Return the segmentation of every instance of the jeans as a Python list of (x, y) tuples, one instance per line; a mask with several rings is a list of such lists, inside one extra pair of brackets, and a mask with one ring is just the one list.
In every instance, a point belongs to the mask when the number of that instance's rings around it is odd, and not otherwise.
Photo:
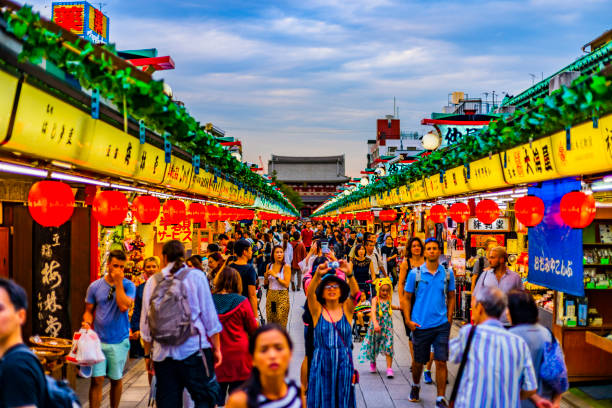
[(220, 387), (216, 379), (213, 354), (211, 348), (202, 349), (206, 360), (205, 364), (199, 351), (183, 360), (175, 360), (171, 358), (167, 358), (160, 362), (154, 362), (154, 366), (157, 380), (156, 402), (157, 408), (174, 408), (182, 406), (183, 388), (187, 389), (194, 403), (195, 408), (215, 408), (220, 392)]

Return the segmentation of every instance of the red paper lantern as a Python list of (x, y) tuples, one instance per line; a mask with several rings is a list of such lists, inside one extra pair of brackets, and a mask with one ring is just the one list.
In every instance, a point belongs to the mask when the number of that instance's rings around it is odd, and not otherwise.
[(208, 222), (215, 222), (219, 220), (219, 218), (220, 212), (218, 207), (213, 205), (206, 205), (206, 210)]
[(446, 208), (442, 205), (437, 205), (431, 206), (429, 218), (435, 223), (444, 223), (446, 216), (447, 212)]
[(188, 214), (189, 218), (195, 223), (205, 223), (207, 215), (206, 211), (206, 207), (202, 204), (197, 202), (193, 202), (189, 204)]
[(92, 213), (94, 217), (102, 226), (109, 227), (116, 226), (122, 223), (126, 217), (128, 210), (128, 201), (125, 195), (118, 191), (102, 191), (97, 193), (93, 201), (92, 208)]
[(148, 195), (136, 197), (132, 203), (132, 211), (135, 218), (140, 222), (144, 224), (148, 224), (154, 222), (157, 218), (159, 214), (160, 208), (160, 203), (158, 198)]
[(397, 215), (396, 211), (391, 209), (386, 209), (388, 210), (384, 210), (380, 211), (379, 216), (380, 220), (384, 222), (389, 222), (395, 220)]
[(182, 222), (186, 219), (187, 215), (185, 203), (179, 200), (168, 200), (164, 203), (163, 208), (164, 220), (167, 224), (172, 225), (178, 224)]
[(565, 194), (562, 198), (560, 204), (560, 215), (564, 222), (564, 223), (573, 228), (584, 228), (590, 224), (595, 217), (596, 209), (595, 200), (592, 194), (587, 194), (577, 191), (576, 191)]
[(470, 215), (470, 211), (469, 206), (465, 203), (456, 203), (451, 206), (449, 210), (449, 215), (454, 221), (458, 223), (462, 223), (468, 220)]
[(528, 227), (532, 227), (538, 225), (543, 220), (545, 209), (544, 201), (538, 197), (532, 195), (528, 195), (523, 197), (518, 198), (515, 204), (515, 217), (519, 222)]
[(68, 221), (72, 215), (74, 210), (74, 196), (69, 185), (61, 182), (44, 180), (37, 182), (31, 186), (28, 196), (28, 210), (33, 219), (39, 224), (46, 227), (58, 227)]
[(478, 219), (485, 224), (491, 224), (500, 217), (500, 210), (496, 202), (492, 200), (488, 199), (484, 199), (479, 202), (476, 206), (475, 212)]

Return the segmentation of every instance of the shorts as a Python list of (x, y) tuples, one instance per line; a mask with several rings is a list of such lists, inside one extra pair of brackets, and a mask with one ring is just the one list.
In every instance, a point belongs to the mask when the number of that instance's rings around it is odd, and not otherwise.
[(123, 376), (124, 367), (127, 360), (130, 344), (129, 339), (126, 339), (120, 343), (112, 344), (101, 343), (101, 348), (106, 360), (94, 365), (92, 371), (92, 377), (102, 377), (107, 376), (112, 380), (120, 380)]
[(448, 361), (449, 349), (450, 323), (447, 322), (437, 327), (426, 329), (420, 329), (418, 328), (412, 332), (412, 336), (414, 351), (414, 358), (417, 363), (424, 364), (428, 362), (430, 358), (430, 350), (433, 345), (434, 360), (439, 361)]

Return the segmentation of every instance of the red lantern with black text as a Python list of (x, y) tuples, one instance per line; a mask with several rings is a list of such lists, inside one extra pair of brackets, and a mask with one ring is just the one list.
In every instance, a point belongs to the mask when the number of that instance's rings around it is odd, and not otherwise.
[(124, 194), (118, 191), (102, 191), (97, 193), (93, 201), (92, 208), (92, 213), (94, 217), (102, 226), (109, 227), (116, 226), (122, 223), (126, 217), (128, 210), (128, 200)]
[(465, 203), (460, 202), (452, 205), (449, 210), (449, 214), (450, 218), (454, 221), (458, 223), (462, 223), (468, 220), (470, 215), (470, 210), (469, 206)]
[(159, 215), (160, 207), (160, 203), (158, 198), (148, 195), (136, 197), (132, 203), (132, 212), (135, 218), (141, 223), (145, 224), (149, 224), (155, 221)]
[(188, 214), (190, 219), (195, 223), (199, 223), (202, 224), (206, 222), (206, 209), (204, 205), (200, 203), (196, 202), (192, 202), (189, 206)]
[(184, 221), (187, 216), (185, 202), (178, 200), (167, 200), (163, 206), (164, 220), (167, 224), (172, 225), (178, 224)]
[(446, 216), (447, 212), (446, 208), (442, 205), (437, 205), (431, 206), (429, 218), (435, 223), (444, 223)]
[(34, 183), (30, 189), (28, 196), (28, 210), (33, 219), (39, 224), (45, 227), (58, 227), (70, 219), (74, 211), (74, 195), (69, 185), (61, 182), (44, 180)]
[(479, 202), (476, 206), (475, 212), (477, 217), (482, 223), (487, 224), (491, 224), (500, 217), (500, 210), (496, 202), (492, 200), (488, 199), (484, 199)]
[(395, 220), (397, 215), (396, 211), (391, 209), (386, 209), (388, 210), (381, 210), (379, 214), (379, 217), (381, 221), (386, 222), (390, 222)]
[(218, 221), (219, 217), (219, 209), (217, 206), (211, 205), (207, 205), (206, 208), (206, 213), (208, 222), (214, 222)]
[(595, 217), (596, 209), (595, 200), (592, 194), (587, 194), (577, 191), (576, 191), (565, 194), (562, 198), (560, 204), (560, 215), (564, 222), (564, 223), (573, 228), (584, 228), (590, 224)]
[(516, 219), (522, 224), (529, 228), (537, 225), (543, 220), (545, 209), (544, 201), (538, 197), (532, 195), (528, 195), (523, 197), (518, 198), (514, 206)]

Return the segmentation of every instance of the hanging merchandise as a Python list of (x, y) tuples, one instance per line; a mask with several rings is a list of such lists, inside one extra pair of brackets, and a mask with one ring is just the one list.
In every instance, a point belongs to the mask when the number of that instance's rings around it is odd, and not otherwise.
[(470, 215), (470, 210), (469, 206), (465, 203), (460, 202), (452, 205), (449, 210), (449, 215), (453, 220), (459, 224), (463, 223), (467, 221)]
[(523, 197), (518, 198), (515, 204), (515, 216), (517, 220), (527, 227), (532, 227), (538, 225), (543, 219), (545, 210), (544, 201), (540, 198), (532, 195), (528, 195)]
[(167, 224), (173, 225), (178, 224), (185, 220), (186, 216), (186, 207), (183, 201), (177, 200), (167, 200), (163, 206), (164, 219)]
[(591, 224), (595, 216), (596, 211), (595, 200), (592, 194), (587, 194), (577, 191), (566, 193), (562, 198), (560, 204), (560, 215), (565, 224), (573, 228), (584, 228)]
[(61, 182), (44, 180), (34, 183), (30, 189), (28, 196), (28, 210), (33, 219), (39, 224), (45, 227), (58, 227), (70, 219), (73, 213), (75, 200), (71, 189), (69, 185)]
[(102, 226), (109, 227), (117, 226), (123, 222), (126, 217), (128, 210), (128, 201), (125, 195), (118, 191), (102, 191), (97, 193), (93, 201), (92, 209), (92, 213), (94, 217)]
[(447, 212), (446, 208), (442, 205), (439, 204), (432, 207), (431, 206), (429, 218), (435, 223), (442, 223), (445, 221)]
[(500, 210), (496, 202), (492, 200), (488, 199), (484, 199), (479, 202), (476, 206), (475, 212), (477, 217), (482, 223), (487, 224), (491, 224), (500, 217)]
[(145, 224), (149, 224), (155, 221), (159, 215), (160, 207), (160, 203), (158, 198), (148, 195), (136, 197), (132, 203), (132, 211), (136, 219), (141, 223)]

